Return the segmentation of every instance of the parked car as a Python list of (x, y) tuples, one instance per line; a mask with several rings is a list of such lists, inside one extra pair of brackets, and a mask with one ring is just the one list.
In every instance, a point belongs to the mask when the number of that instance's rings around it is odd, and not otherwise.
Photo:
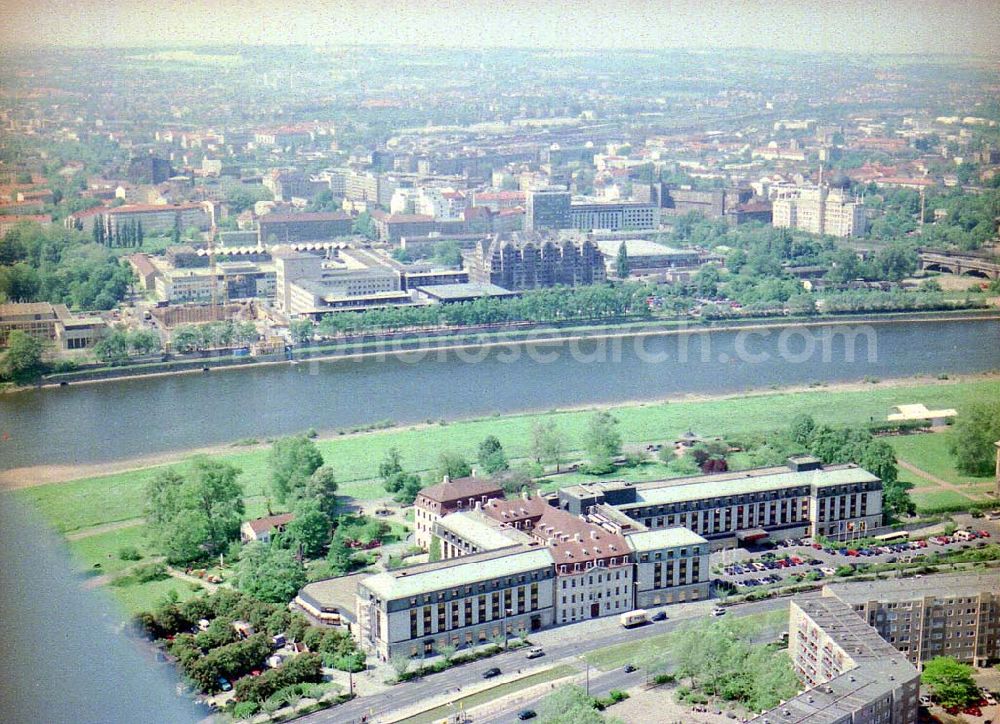
[(526, 658), (530, 659), (534, 659), (546, 655), (543, 649), (539, 647), (536, 647), (529, 650), (527, 654)]
[(630, 663), (624, 666), (624, 669), (625, 673), (631, 673), (636, 671), (637, 667)]
[(662, 611), (655, 613), (651, 618), (652, 621), (663, 621), (667, 619), (667, 615)]
[(530, 709), (526, 709), (519, 712), (517, 716), (519, 720), (527, 720), (535, 718), (537, 715), (535, 711)]
[(497, 667), (493, 667), (483, 672), (482, 678), (486, 679), (495, 677), (501, 675), (501, 669)]
[(228, 679), (224, 677), (220, 676), (217, 680), (219, 687), (222, 691), (227, 692), (232, 690), (232, 685)]
[(713, 609), (712, 615), (715, 616), (720, 616), (725, 615), (726, 611), (725, 608), (719, 607), (717, 607)]

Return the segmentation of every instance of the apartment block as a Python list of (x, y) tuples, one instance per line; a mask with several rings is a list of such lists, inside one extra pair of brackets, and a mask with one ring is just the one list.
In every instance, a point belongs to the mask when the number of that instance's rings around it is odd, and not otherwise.
[(939, 575), (916, 579), (912, 578), (828, 585), (824, 587), (824, 596), (834, 596), (853, 608), (855, 612), (913, 664), (919, 668), (927, 661), (938, 656), (952, 657), (962, 662), (982, 666), (1000, 659), (1000, 573), (992, 572), (976, 575)]
[(784, 724), (790, 722), (805, 724), (910, 724), (917, 721), (920, 672), (885, 641), (846, 604), (833, 596), (819, 599), (795, 599), (790, 604), (789, 627), (789, 653), (796, 673), (807, 686), (804, 692), (751, 720), (759, 724)]

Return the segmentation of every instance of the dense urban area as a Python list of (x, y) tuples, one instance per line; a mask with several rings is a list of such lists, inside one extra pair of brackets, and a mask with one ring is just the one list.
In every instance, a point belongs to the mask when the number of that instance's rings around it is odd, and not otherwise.
[[(900, 379), (835, 377), (815, 362), (808, 384), (670, 399), (582, 396), (579, 408), (543, 410), (528, 391), (512, 410), (425, 416), (413, 391), (381, 390), (417, 412), (333, 428), (282, 430), (185, 450), (134, 449), (127, 459), (58, 465), (0, 464), (2, 493), (37, 510), (64, 539), (86, 590), (106, 593), (151, 666), (177, 675), (177, 694), (219, 721), (402, 722), (643, 722), (1000, 722), (1000, 313), (1000, 70), (994, 58), (831, 55), (748, 50), (572, 52), (355, 47), (257, 46), (174, 49), (38, 49), (6, 54), (0, 68), (0, 456), (17, 444), (43, 447), (48, 430), (18, 430), (14, 410), (97, 385), (122, 405), (118, 384), (183, 385), (190, 379), (241, 379), (239, 392), (219, 392), (236, 418), (244, 395), (281, 409), (284, 391), (250, 374), (445, 348), (462, 351), (743, 329), (836, 328), (851, 323), (924, 329), (927, 348), (949, 328), (977, 330), (973, 345), (944, 350), (941, 368), (901, 367)], [(310, 372), (317, 407), (329, 385), (350, 391), (365, 367), (334, 376)], [(613, 360), (559, 385), (597, 390)], [(126, 423), (158, 437), (162, 410), (148, 408)], [(459, 382), (440, 369), (428, 394), (447, 397)], [(987, 355), (977, 369), (955, 365), (976, 346)], [(483, 403), (506, 379), (479, 378)]]

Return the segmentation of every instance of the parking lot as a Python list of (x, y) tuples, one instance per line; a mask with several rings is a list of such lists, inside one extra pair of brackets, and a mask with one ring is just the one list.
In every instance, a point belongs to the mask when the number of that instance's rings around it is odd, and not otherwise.
[(784, 582), (792, 582), (806, 578), (814, 580), (833, 577), (839, 567), (865, 564), (909, 562), (918, 556), (989, 545), (991, 535), (987, 530), (977, 531), (960, 531), (952, 536), (934, 536), (925, 540), (893, 543), (863, 548), (840, 548), (824, 547), (807, 539), (787, 541), (769, 549), (752, 550), (740, 549), (713, 553), (710, 560), (714, 580), (734, 584), (740, 592)]

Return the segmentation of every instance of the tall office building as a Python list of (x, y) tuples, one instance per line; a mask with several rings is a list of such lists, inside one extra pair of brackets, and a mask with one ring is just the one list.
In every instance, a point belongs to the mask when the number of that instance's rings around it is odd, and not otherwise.
[(562, 229), (571, 227), (570, 207), (571, 195), (568, 191), (548, 189), (527, 192), (525, 224), (525, 231), (536, 231), (546, 229)]

